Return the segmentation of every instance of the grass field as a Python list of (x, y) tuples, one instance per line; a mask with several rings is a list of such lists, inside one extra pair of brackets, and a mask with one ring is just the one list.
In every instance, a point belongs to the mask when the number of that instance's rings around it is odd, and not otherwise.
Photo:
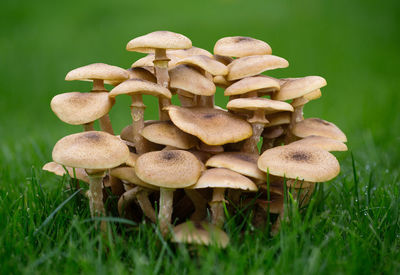
[[(0, 274), (94, 273), (99, 274), (222, 274), (264, 274), (399, 274), (400, 270), (400, 83), (398, 79), (400, 59), (400, 4), (396, 1), (355, 0), (321, 1), (243, 1), (227, 0), (186, 2), (138, 1), (7, 1), (0, 2), (0, 270)], [(178, 246), (164, 242), (153, 226), (142, 224), (137, 227), (123, 227), (123, 220), (111, 220), (112, 229), (120, 232), (106, 240), (98, 237), (93, 228), (86, 201), (73, 191), (64, 191), (67, 184), (74, 184), (68, 178), (62, 179), (41, 171), (43, 164), (51, 160), (51, 151), (57, 139), (82, 129), (64, 124), (50, 111), (49, 102), (54, 95), (64, 92), (89, 90), (89, 83), (64, 82), (65, 74), (73, 68), (95, 62), (103, 62), (127, 68), (141, 55), (125, 51), (125, 45), (131, 38), (159, 29), (166, 29), (188, 35), (195, 45), (211, 51), (216, 40), (223, 36), (238, 35), (252, 36), (266, 41), (272, 46), (274, 54), (284, 57), (291, 63), (288, 69), (273, 72), (272, 76), (285, 77), (320, 75), (327, 79), (328, 85), (323, 91), (323, 97), (305, 107), (305, 117), (317, 116), (333, 122), (342, 128), (348, 137), (349, 152), (336, 154), (341, 162), (342, 171), (338, 178), (328, 183), (320, 184), (310, 206), (302, 215), (293, 210), (290, 222), (284, 225), (281, 234), (272, 238), (250, 226), (247, 211), (231, 218), (226, 225), (232, 244), (226, 249)], [(118, 132), (130, 121), (127, 99), (118, 100), (110, 116)], [(155, 102), (148, 98), (147, 119), (156, 118)], [(216, 103), (223, 105), (228, 101), (219, 92)]]

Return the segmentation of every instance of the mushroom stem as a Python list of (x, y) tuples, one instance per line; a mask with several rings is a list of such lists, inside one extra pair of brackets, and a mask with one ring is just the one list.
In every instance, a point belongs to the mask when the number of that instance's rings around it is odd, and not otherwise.
[(178, 98), (180, 102), (182, 107), (193, 107), (195, 105), (194, 102), (194, 98), (191, 98), (186, 96), (179, 92), (179, 89), (177, 92)]
[(145, 146), (144, 139), (140, 132), (144, 127), (144, 114), (145, 106), (143, 103), (142, 96), (140, 95), (131, 95), (132, 99), (131, 110), (132, 121), (133, 141), (135, 145), (136, 151), (139, 155), (145, 153), (146, 151)]
[(158, 216), (160, 229), (162, 235), (165, 236), (168, 234), (170, 225), (171, 225), (171, 221), (173, 208), (173, 195), (174, 189), (160, 188), (160, 195), (159, 212)]
[(225, 188), (214, 188), (213, 192), (213, 196), (211, 201), (209, 204), (211, 208), (212, 218), (212, 224), (213, 224), (218, 227), (222, 227), (225, 221), (225, 215), (224, 210), (223, 203), (225, 200), (224, 198)]
[(100, 79), (94, 79), (93, 81), (93, 85), (91, 93), (92, 92), (104, 92), (106, 90), (104, 86), (104, 80)]
[(256, 153), (259, 154), (258, 148), (257, 145), (260, 139), (260, 137), (264, 128), (264, 124), (260, 123), (253, 123), (252, 126), (253, 131), (253, 135), (244, 142), (242, 150), (244, 152), (252, 153)]
[(191, 216), (191, 220), (196, 221), (202, 221), (205, 217), (206, 216), (207, 202), (203, 196), (196, 190), (190, 189), (185, 189), (185, 191), (186, 195), (190, 198), (194, 205), (195, 209), (194, 213)]
[(136, 197), (136, 194), (140, 191), (140, 187), (135, 187), (131, 189), (122, 194), (119, 200), (118, 201), (118, 212), (120, 216), (124, 216), (125, 210), (127, 205), (128, 205), (134, 201)]
[[(104, 170), (95, 170), (85, 169), (89, 177), (89, 203), (91, 215), (93, 217), (100, 217), (105, 215), (105, 210), (103, 202), (103, 195), (102, 186), (104, 174)], [(101, 231), (106, 231), (106, 222), (101, 220)]]
[(198, 103), (197, 101), (197, 106), (202, 107), (214, 108), (214, 95), (210, 96), (200, 96), (199, 101)]
[(92, 131), (96, 130), (94, 128), (94, 122), (88, 122), (90, 123), (83, 124), (84, 131)]
[[(111, 122), (109, 116), (109, 114), (107, 114), (105, 115), (99, 119), (100, 123), (100, 126), (102, 130), (111, 134), (114, 135), (114, 133)], [(102, 92), (106, 91), (105, 87), (104, 86), (104, 80), (100, 79), (94, 79), (93, 82), (93, 86), (91, 92)]]
[(315, 188), (315, 184), (313, 183), (304, 181), (303, 184), (305, 184), (305, 187), (297, 188), (293, 188), (291, 191), (291, 192), (293, 194), (294, 200), (295, 198), (298, 202), (300, 207), (305, 206), (309, 203), (310, 200)]
[(201, 141), (200, 140), (199, 147), (199, 148), (201, 151), (213, 154), (217, 154), (223, 152), (224, 150), (223, 146), (219, 145), (209, 145)]
[(151, 220), (152, 222), (156, 223), (156, 214), (154, 209), (149, 199), (148, 195), (148, 191), (142, 188), (139, 189), (141, 190), (137, 193), (136, 197), (139, 204), (145, 216)]
[(109, 172), (108, 172), (111, 189), (111, 190), (114, 195), (121, 196), (125, 191), (123, 184), (121, 180), (115, 177), (111, 176), (110, 170)]
[[(168, 63), (171, 60), (167, 57), (166, 53), (166, 49), (155, 49), (155, 58), (153, 62), (156, 76), (157, 79), (157, 83), (163, 86), (164, 87), (168, 88), (169, 84)], [(161, 121), (164, 121), (169, 120), (169, 116), (167, 111), (163, 110), (163, 108), (170, 105), (171, 103), (170, 99), (169, 99), (159, 96), (159, 116)]]

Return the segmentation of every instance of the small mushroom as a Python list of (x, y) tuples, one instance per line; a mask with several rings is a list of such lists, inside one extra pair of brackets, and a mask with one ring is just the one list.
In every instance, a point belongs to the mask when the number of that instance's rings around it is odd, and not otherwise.
[(317, 136), (321, 136), (334, 139), (343, 142), (347, 141), (345, 134), (334, 124), (325, 120), (318, 118), (307, 118), (295, 124), (291, 130), (294, 135), (300, 138), (304, 138), (313, 135)]
[(239, 95), (243, 97), (257, 97), (259, 93), (275, 93), (280, 90), (280, 85), (278, 80), (274, 78), (266, 76), (260, 75), (259, 76), (247, 77), (240, 80), (227, 87), (223, 94), (226, 96), (237, 96)]
[(347, 151), (347, 145), (342, 142), (338, 140), (321, 136), (308, 136), (300, 140), (290, 143), (289, 146), (311, 147), (328, 151)]
[(266, 42), (253, 38), (249, 37), (237, 36), (231, 37), (226, 37), (219, 39), (216, 43), (214, 47), (214, 54), (223, 56), (236, 57), (242, 57), (256, 55), (269, 55), (273, 52), (271, 48)]

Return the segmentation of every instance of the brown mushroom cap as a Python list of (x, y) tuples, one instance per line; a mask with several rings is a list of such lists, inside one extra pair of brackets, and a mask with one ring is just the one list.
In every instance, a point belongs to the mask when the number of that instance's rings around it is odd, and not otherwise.
[(226, 66), (222, 63), (208, 56), (202, 55), (194, 55), (196, 56), (191, 56), (184, 58), (177, 62), (177, 65), (184, 64), (185, 64), (198, 67), (208, 72), (213, 75), (226, 75), (228, 72), (227, 66)]
[(139, 155), (134, 153), (130, 152), (129, 156), (127, 160), (125, 162), (126, 165), (131, 167), (135, 167), (135, 164), (137, 159)]
[(85, 170), (81, 168), (77, 168), (65, 167), (65, 168), (61, 165), (57, 163), (53, 162), (50, 162), (45, 164), (42, 168), (42, 170), (44, 170), (56, 174), (54, 175), (62, 176), (66, 174), (67, 173), (71, 178), (75, 178), (79, 180), (81, 180), (88, 183), (89, 182), (89, 178)]
[(188, 149), (193, 147), (197, 145), (197, 138), (184, 132), (178, 128), (173, 124), (169, 121), (164, 121), (166, 122), (161, 122), (149, 125), (142, 129), (140, 133), (145, 138), (151, 142), (164, 145), (171, 146), (181, 149)]
[(279, 113), (275, 113), (267, 115), (267, 120), (270, 122), (264, 127), (271, 127), (280, 125), (289, 124), (291, 121), (291, 112), (277, 112)]
[(112, 81), (123, 81), (129, 78), (128, 72), (120, 67), (110, 65), (102, 63), (96, 63), (77, 68), (71, 71), (66, 75), (65, 80), (69, 81), (76, 80), (91, 81), (97, 79)]
[(193, 46), (193, 47), (187, 49), (177, 50), (172, 50), (168, 52), (170, 54), (175, 56), (179, 58), (185, 58), (191, 56), (198, 55), (202, 55), (207, 56), (212, 58), (213, 56), (210, 52), (204, 49), (196, 47)]
[[(120, 134), (120, 138), (125, 141), (127, 141), (133, 143), (134, 143), (133, 136), (133, 128), (132, 124), (130, 124), (123, 128)], [(157, 120), (148, 120), (144, 121), (144, 126), (147, 126), (155, 123), (159, 123), (159, 121)]]
[(207, 96), (211, 96), (215, 94), (216, 88), (213, 82), (208, 79), (195, 69), (190, 67), (186, 65), (179, 65), (169, 70), (170, 82), (170, 89), (180, 89), (191, 93), (196, 95)]
[[(138, 78), (136, 79), (141, 79), (152, 82), (156, 83), (157, 81), (155, 76), (151, 72), (146, 69), (142, 67), (133, 67), (135, 68), (130, 68), (125, 71), (127, 71), (129, 75), (129, 79), (133, 79)], [(123, 82), (124, 81), (105, 81), (106, 84), (110, 84), (114, 86), (116, 86)]]
[(271, 97), (274, 99), (277, 100), (287, 100), (297, 98), (303, 96), (307, 94), (323, 87), (327, 85), (326, 81), (323, 77), (317, 76), (306, 76), (308, 77), (296, 78), (287, 80), (281, 85), (281, 89)]
[(229, 81), (228, 82), (224, 76), (215, 76), (213, 79), (213, 81), (216, 86), (224, 88), (224, 89), (231, 85), (232, 85), (233, 82)]
[(213, 168), (204, 171), (201, 175), (196, 184), (189, 187), (190, 189), (213, 188), (224, 188), (237, 189), (251, 191), (258, 191), (258, 186), (248, 178), (238, 173), (228, 169), (224, 168)]
[(90, 131), (86, 132), (73, 134), (60, 139), (53, 148), (52, 157), (55, 162), (66, 166), (90, 169), (98, 169), (100, 170), (112, 168), (118, 166), (126, 161), (129, 156), (129, 149), (119, 138), (105, 132), (95, 131)]
[(156, 49), (161, 49), (172, 50), (192, 48), (192, 44), (191, 40), (184, 35), (168, 31), (155, 31), (139, 37), (137, 37), (128, 42), (126, 48), (128, 51), (132, 51), (144, 53), (152, 53)]
[(225, 56), (238, 57), (242, 57), (254, 55), (268, 55), (272, 53), (272, 49), (266, 42), (256, 39), (249, 37), (237, 36), (232, 37), (226, 37), (219, 39), (216, 43), (214, 47), (214, 54)]
[(215, 245), (219, 247), (224, 248), (229, 244), (229, 238), (227, 234), (219, 228), (213, 225), (209, 224), (205, 222), (195, 222), (189, 221), (184, 223), (180, 224), (173, 229), (174, 233), (172, 239), (173, 242), (180, 243), (194, 244), (205, 245)]
[(286, 111), (293, 112), (293, 107), (289, 104), (285, 102), (263, 98), (237, 98), (239, 99), (234, 99), (228, 102), (227, 107), (229, 110), (238, 111), (248, 110), (253, 111), (260, 110), (264, 110), (266, 114), (268, 114), (282, 111)]
[(88, 123), (96, 120), (102, 117), (107, 114), (112, 107), (114, 102), (108, 96), (108, 92), (86, 93), (75, 92), (66, 93), (57, 95), (52, 99), (50, 105), (52, 110), (57, 116), (61, 120), (69, 124), (75, 125), (79, 125)]
[(230, 57), (226, 56), (217, 55), (213, 55), (213, 58), (218, 61), (222, 63), (227, 66), (229, 64), (233, 61), (234, 61), (234, 59)]
[(291, 143), (287, 146), (293, 146), (310, 147), (328, 151), (347, 151), (347, 146), (342, 142), (338, 140), (321, 136), (309, 136), (302, 139)]
[(213, 156), (206, 161), (206, 166), (211, 167), (222, 168), (226, 168), (246, 176), (262, 180), (266, 180), (266, 174), (259, 169), (258, 170), (257, 162), (259, 155), (255, 154), (248, 153), (242, 152), (224, 152), (226, 153), (221, 153)]
[(130, 183), (146, 188), (154, 190), (158, 190), (158, 188), (143, 181), (136, 175), (135, 170), (133, 167), (116, 167), (118, 168), (111, 169), (111, 176), (112, 176)]
[(209, 145), (222, 145), (228, 143), (234, 143), (246, 139), (252, 135), (252, 127), (248, 122), (228, 112), (216, 109), (199, 107), (191, 108), (185, 108), (171, 105), (166, 108), (173, 123), (183, 131), (198, 137), (200, 140)]
[(224, 93), (225, 96), (239, 95), (254, 91), (267, 92), (274, 92), (279, 91), (280, 87), (279, 82), (274, 78), (266, 76), (255, 76), (253, 77), (247, 77), (240, 80), (232, 84), (231, 86), (227, 87)]
[(162, 96), (168, 98), (172, 98), (171, 92), (166, 88), (161, 85), (155, 83), (140, 79), (129, 79), (115, 87), (109, 92), (109, 96), (113, 98), (118, 95), (126, 94), (127, 95), (144, 94), (156, 96)]
[(177, 188), (184, 188), (194, 184), (199, 177), (203, 168), (202, 164), (194, 155), (189, 152), (181, 150), (168, 150), (166, 151), (158, 151), (146, 153), (140, 156), (137, 160), (135, 166), (135, 171), (138, 177), (144, 181), (150, 184), (161, 187), (174, 189)]
[(308, 100), (310, 101), (313, 100), (320, 98), (322, 95), (321, 90), (319, 89), (317, 89), (313, 91), (304, 95), (303, 97)]
[(323, 182), (331, 180), (338, 175), (340, 168), (338, 161), (333, 155), (326, 151), (307, 147), (287, 146), (279, 146), (265, 151), (260, 157), (258, 161), (258, 165), (259, 169), (270, 174), (291, 179), (296, 179), (314, 182)]
[(265, 71), (270, 70), (281, 68), (285, 68), (289, 66), (288, 61), (283, 58), (277, 56), (271, 55), (254, 55), (240, 58), (235, 60), (228, 65), (229, 72), (227, 76), (228, 81), (240, 79), (251, 76), (257, 75)]
[(292, 133), (298, 137), (303, 138), (313, 135), (326, 137), (338, 140), (339, 141), (344, 142), (348, 141), (345, 135), (335, 124), (318, 118), (307, 118), (295, 124), (292, 129)]

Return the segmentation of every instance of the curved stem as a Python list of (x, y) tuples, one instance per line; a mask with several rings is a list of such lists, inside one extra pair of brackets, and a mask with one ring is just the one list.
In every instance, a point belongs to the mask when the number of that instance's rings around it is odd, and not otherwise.
[(160, 188), (160, 194), (159, 213), (158, 215), (160, 230), (163, 236), (165, 236), (168, 234), (170, 225), (171, 225), (171, 221), (173, 208), (173, 194), (174, 190), (170, 189), (162, 188)]
[(194, 213), (191, 216), (191, 220), (196, 221), (202, 221), (206, 216), (207, 202), (205, 198), (196, 190), (192, 189), (185, 189), (185, 191), (186, 195), (190, 198), (194, 205), (195, 209)]
[[(102, 182), (103, 184), (104, 171), (92, 171), (88, 169), (86, 169), (86, 171), (89, 177), (89, 203), (91, 215), (93, 217), (100, 217), (105, 215), (105, 210), (103, 202), (103, 190)], [(106, 230), (106, 222), (102, 220), (101, 225), (101, 230), (104, 231)]]
[(156, 214), (154, 209), (148, 197), (148, 192), (145, 190), (141, 188), (141, 190), (137, 193), (136, 197), (139, 204), (145, 216), (151, 220), (152, 222), (156, 223)]
[(252, 123), (253, 135), (244, 142), (242, 150), (244, 152), (252, 153), (256, 153), (259, 154), (258, 148), (257, 145), (260, 139), (260, 137), (264, 128), (264, 124), (258, 123), (254, 123), (253, 125)]
[[(168, 88), (169, 84), (168, 63), (171, 60), (167, 57), (165, 49), (155, 49), (155, 58), (153, 62), (154, 64), (155, 74), (157, 79), (157, 83), (163, 86), (164, 87)], [(161, 121), (165, 121), (170, 119), (169, 118), (168, 112), (163, 110), (163, 108), (170, 105), (171, 103), (170, 99), (169, 99), (162, 97), (158, 97), (159, 99), (159, 117)]]
[(134, 142), (137, 154), (142, 154), (146, 152), (146, 150), (143, 136), (139, 133), (144, 127), (144, 114), (145, 106), (143, 103), (142, 96), (140, 95), (132, 95), (131, 113), (132, 121), (132, 130), (133, 142)]
[(114, 133), (110, 119), (109, 114), (107, 114), (102, 117), (101, 117), (99, 121), (100, 121), (100, 126), (102, 130), (102, 131), (112, 134), (110, 135), (114, 135)]
[(125, 212), (126, 206), (135, 201), (136, 195), (140, 190), (140, 188), (139, 187), (135, 187), (123, 193), (118, 201), (118, 212), (121, 217), (123, 217)]
[(209, 203), (210, 205), (212, 216), (212, 224), (213, 224), (218, 227), (222, 227), (225, 221), (225, 215), (224, 210), (223, 203), (225, 199), (224, 198), (225, 188), (214, 188), (212, 201)]
[(84, 131), (92, 131), (96, 130), (94, 128), (94, 122), (90, 122), (82, 125), (84, 129)]

